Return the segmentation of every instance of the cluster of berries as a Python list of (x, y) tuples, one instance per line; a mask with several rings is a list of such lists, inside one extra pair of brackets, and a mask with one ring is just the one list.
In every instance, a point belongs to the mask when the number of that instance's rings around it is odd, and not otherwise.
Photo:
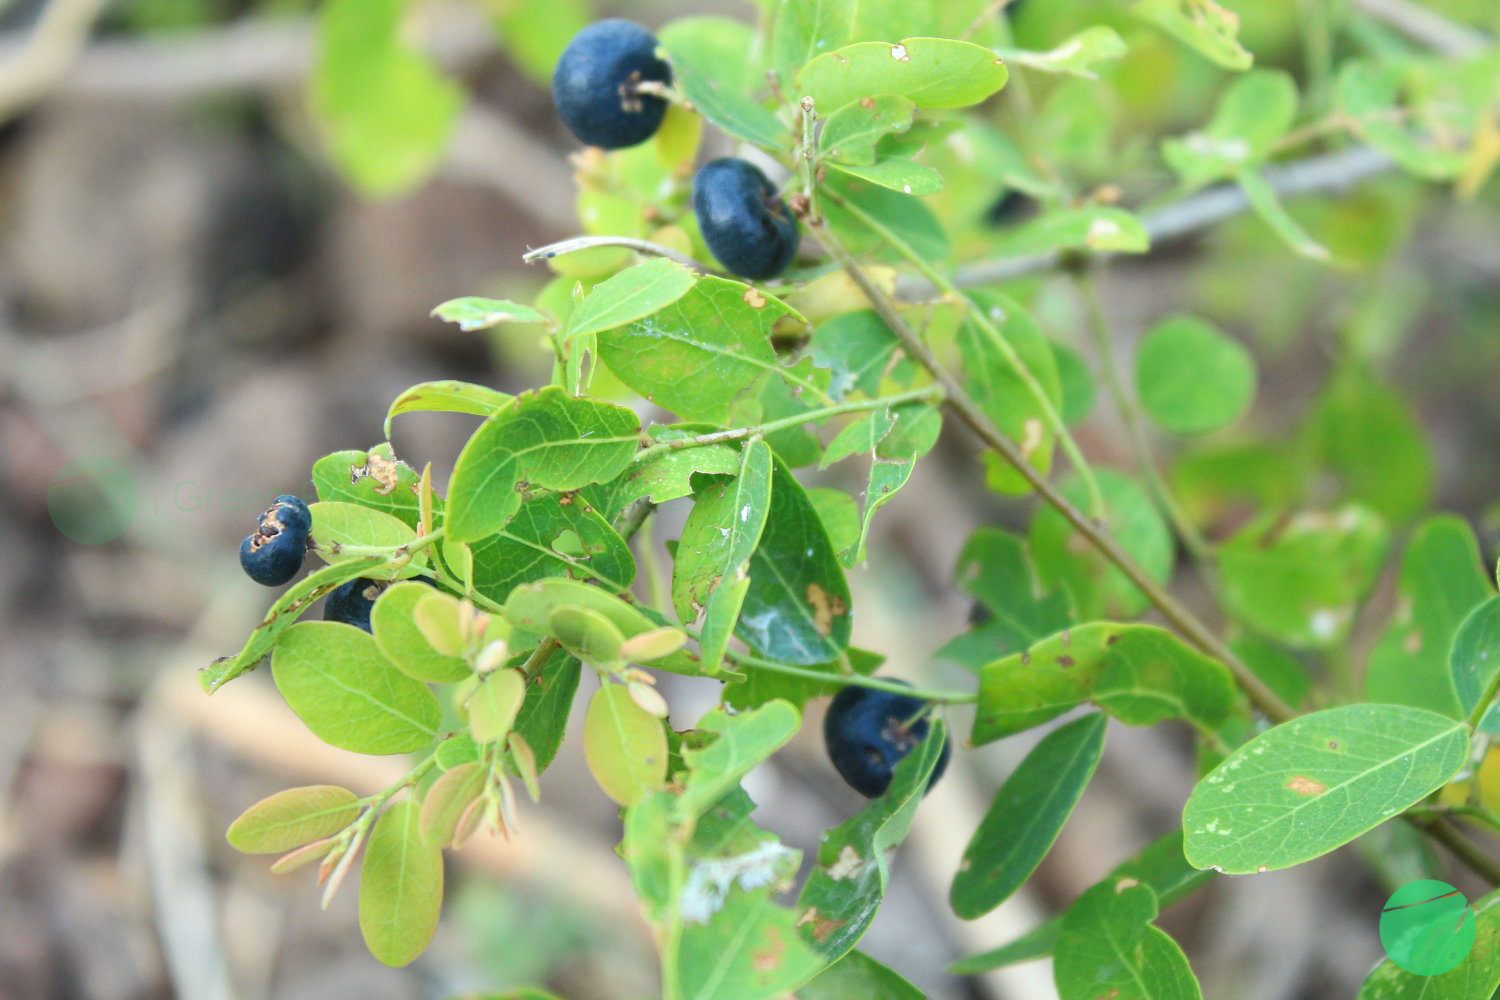
[[(659, 128), (668, 104), (656, 92), (672, 83), (671, 66), (657, 55), (658, 40), (640, 25), (618, 19), (598, 22), (578, 33), (563, 53), (553, 77), (554, 96), (561, 118), (581, 141), (607, 150), (646, 142)], [(761, 170), (741, 158), (719, 158), (702, 166), (693, 180), (693, 207), (705, 242), (724, 268), (747, 279), (767, 279), (779, 274), (793, 261), (800, 233), (782, 198)], [(840, 690), (831, 703), (823, 724), (826, 749), (837, 772), (858, 792), (873, 799), (889, 789), (895, 766), (927, 736), (931, 704), (914, 696), (851, 685)], [(280, 495), (260, 517), (257, 528), (240, 546), (241, 565), (253, 580), (269, 587), (285, 584), (296, 575), (311, 544), (312, 517), (306, 504), (296, 496)], [(388, 582), (359, 577), (328, 593), (323, 617), (371, 631), (371, 609)], [(928, 785), (941, 776), (948, 761), (951, 745), (946, 743)]]
[[(566, 47), (553, 74), (553, 96), (560, 116), (577, 138), (589, 145), (605, 149), (626, 148), (648, 140), (660, 126), (668, 105), (658, 92), (672, 84), (671, 66), (657, 54), (658, 40), (642, 26), (619, 18), (597, 22), (579, 32)], [(755, 281), (773, 278), (789, 267), (800, 243), (797, 223), (773, 184), (758, 167), (743, 159), (728, 157), (714, 160), (700, 167), (693, 181), (692, 202), (702, 237), (718, 262), (732, 273)]]
[[(273, 587), (288, 583), (299, 572), (311, 543), (312, 518), (308, 506), (297, 496), (285, 494), (276, 497), (272, 503), (259, 517), (256, 530), (244, 539), (240, 547), (240, 561), (243, 569), (257, 583)], [(324, 615), (326, 620), (343, 622), (371, 632), (370, 616), (373, 605), (387, 582), (360, 577), (345, 583), (329, 593), (325, 602)]]

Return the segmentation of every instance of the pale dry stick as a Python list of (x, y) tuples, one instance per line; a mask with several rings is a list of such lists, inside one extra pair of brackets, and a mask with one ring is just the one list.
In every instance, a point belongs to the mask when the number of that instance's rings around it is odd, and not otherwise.
[(75, 59), (84, 48), (90, 31), (109, 0), (50, 0), (25, 42), (0, 65), (0, 121), (6, 121), (47, 95), (65, 75)]
[(573, 252), (600, 247), (620, 247), (653, 256), (664, 258), (705, 274), (716, 274), (716, 269), (668, 247), (642, 239), (620, 236), (581, 236), (561, 240), (527, 251), (521, 259), (527, 263), (553, 259)]
[(1209, 627), (1158, 582), (1122, 547), (1104, 525), (1086, 516), (1025, 458), (1017, 444), (1003, 434), (898, 313), (895, 302), (878, 289), (838, 239), (825, 228), (821, 236), (826, 246), (893, 332), (911, 358), (924, 367), (947, 392), (946, 404), (993, 450), (1015, 468), (1045, 502), (1052, 506), (1097, 550), (1143, 592), (1154, 606), (1194, 646), (1225, 665), (1256, 708), (1275, 723), (1290, 721), (1297, 713), (1248, 668)]
[(1480, 31), (1455, 23), (1434, 10), (1406, 0), (1353, 0), (1354, 5), (1366, 14), (1387, 24), (1432, 49), (1445, 55), (1460, 56), (1471, 54), (1489, 45), (1493, 41)]
[[(1263, 171), (1266, 181), (1282, 197), (1306, 193), (1342, 191), (1391, 170), (1396, 164), (1384, 154), (1370, 146), (1357, 146), (1334, 153), (1315, 156)], [(1153, 247), (1203, 230), (1251, 209), (1249, 199), (1239, 186), (1226, 184), (1192, 194), (1140, 218)], [(959, 288), (982, 287), (1056, 269), (1064, 259), (1061, 250), (979, 262), (957, 270), (952, 281)], [(925, 301), (940, 293), (936, 284), (920, 276), (902, 276), (897, 282), (897, 298), (903, 301)], [(1115, 256), (1106, 252), (1092, 255), (1097, 261)]]

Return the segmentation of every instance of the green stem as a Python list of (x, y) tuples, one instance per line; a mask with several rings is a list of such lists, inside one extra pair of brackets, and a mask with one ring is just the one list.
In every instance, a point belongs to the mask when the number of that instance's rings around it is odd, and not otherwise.
[(1212, 555), (1208, 542), (1176, 501), (1153, 460), (1139, 406), (1127, 390), (1113, 346), (1113, 339), (1108, 318), (1091, 274), (1080, 272), (1075, 274), (1075, 281), (1085, 308), (1089, 327), (1107, 387), (1130, 439), (1137, 463), (1158, 504), (1195, 560), (1206, 567), (1211, 563)]
[(816, 225), (820, 217), (817, 207), (817, 188), (816, 183), (817, 165), (816, 158), (818, 153), (815, 132), (817, 113), (812, 96), (805, 96), (800, 103), (802, 126), (802, 142), (797, 153), (803, 184), (804, 194), (807, 200), (806, 218), (810, 224)]
[[(1047, 393), (1030, 369), (982, 308), (976, 308), (949, 278), (917, 252), (896, 233), (852, 203), (830, 193), (829, 198), (842, 209), (857, 218), (909, 261), (956, 306), (967, 311), (967, 316), (988, 339), (1017, 373), (1036, 403), (1048, 428), (1053, 432), (1083, 483), (1088, 494), (1091, 514), (1098, 519), (1105, 514), (1104, 500), (1093, 471)], [(833, 236), (825, 225), (818, 228), (821, 235)]]
[(1460, 804), (1440, 804), (1428, 806), (1418, 806), (1408, 809), (1407, 813), (1421, 819), (1429, 817), (1454, 816), (1463, 816), (1472, 819), (1496, 832), (1500, 832), (1500, 817), (1491, 811), (1482, 807)]
[[(786, 675), (818, 681), (866, 688), (904, 695), (932, 702), (947, 704), (971, 703), (977, 701), (977, 694), (908, 686), (894, 681), (854, 674), (840, 675), (765, 659), (748, 654), (729, 653), (729, 657), (737, 664)], [(696, 633), (686, 630), (696, 638)]]
[(941, 386), (930, 385), (922, 388), (884, 397), (828, 406), (758, 425), (703, 434), (688, 438), (660, 442), (638, 452), (634, 458), (634, 462), (640, 462), (668, 452), (761, 436), (766, 436), (785, 429), (823, 420), (843, 414), (873, 410), (923, 399), (935, 399), (943, 395)]
[(1500, 886), (1500, 864), (1483, 852), (1446, 818), (1439, 817), (1429, 821), (1424, 821), (1406, 814), (1405, 819), (1443, 845), (1462, 863), (1494, 886)]
[(1102, 524), (1086, 516), (1025, 458), (1017, 444), (1005, 436), (904, 321), (891, 298), (876, 286), (833, 233), (824, 227), (820, 236), (827, 247), (903, 345), (909, 356), (922, 365), (947, 392), (946, 404), (992, 449), (1014, 467), (1046, 503), (1054, 507), (1072, 527), (1135, 585), (1183, 637), (1206, 654), (1224, 663), (1251, 701), (1273, 724), (1289, 721), (1298, 714), (1245, 665), (1215, 633), (1153, 577), (1127, 552)]
[(1497, 670), (1488, 682), (1480, 698), (1471, 712), (1466, 723), (1471, 734), (1477, 732), (1481, 721), (1500, 690), (1500, 670)]

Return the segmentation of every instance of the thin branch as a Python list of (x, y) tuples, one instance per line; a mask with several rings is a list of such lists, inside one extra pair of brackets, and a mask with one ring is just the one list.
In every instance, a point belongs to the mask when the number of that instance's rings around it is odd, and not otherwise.
[(668, 259), (705, 274), (717, 274), (717, 269), (662, 245), (639, 239), (619, 236), (580, 236), (559, 241), (528, 251), (522, 258), (527, 263), (533, 263), (539, 260), (548, 260), (571, 253), (596, 247), (616, 246)]
[(1368, 15), (1385, 23), (1413, 39), (1442, 54), (1453, 56), (1468, 55), (1493, 43), (1484, 33), (1456, 23), (1429, 8), (1404, 0), (1353, 0), (1355, 6)]
[(10, 57), (0, 64), (0, 121), (7, 120), (47, 95), (65, 75), (85, 45), (88, 35), (109, 0), (50, 0), (29, 36)]
[[(1274, 191), (1283, 197), (1306, 193), (1342, 191), (1391, 169), (1396, 165), (1384, 154), (1369, 146), (1356, 146), (1339, 152), (1312, 157), (1266, 170), (1262, 173)], [(1153, 248), (1210, 227), (1250, 209), (1250, 201), (1239, 186), (1227, 184), (1197, 192), (1141, 217)], [(952, 283), (961, 288), (982, 287), (1054, 269), (1060, 265), (1062, 253), (1056, 251), (980, 262), (957, 270)], [(939, 293), (936, 284), (922, 277), (904, 276), (897, 282), (897, 297), (904, 301), (921, 301)], [(1095, 260), (1114, 255), (1100, 253)]]
[(1297, 714), (1236, 656), (1222, 640), (1124, 550), (1103, 525), (1087, 517), (1026, 459), (1016, 444), (1003, 434), (902, 318), (893, 300), (878, 288), (832, 232), (823, 227), (820, 238), (903, 345), (909, 356), (921, 364), (948, 393), (946, 403), (987, 445), (1013, 466), (1042, 498), (1062, 514), (1080, 535), (1121, 571), (1190, 643), (1225, 665), (1256, 708), (1275, 723), (1287, 722)]
[(1441, 817), (1428, 822), (1409, 816), (1404, 818), (1419, 830), (1427, 834), (1447, 848), (1459, 861), (1494, 886), (1500, 886), (1500, 864), (1484, 852), (1447, 819)]

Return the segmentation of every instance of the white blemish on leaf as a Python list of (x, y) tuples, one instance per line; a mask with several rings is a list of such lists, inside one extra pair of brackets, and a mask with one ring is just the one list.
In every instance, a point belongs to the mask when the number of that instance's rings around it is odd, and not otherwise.
[(863, 870), (865, 863), (858, 853), (851, 845), (845, 844), (841, 849), (835, 861), (826, 869), (829, 878), (836, 881), (853, 878)]
[(706, 924), (722, 907), (732, 886), (737, 882), (742, 890), (749, 891), (790, 879), (795, 872), (798, 852), (776, 841), (768, 841), (748, 853), (728, 858), (699, 861), (694, 864), (682, 892), (681, 911), (684, 920), (691, 923)]
[(1115, 221), (1105, 218), (1097, 218), (1090, 226), (1085, 239), (1088, 246), (1095, 247), (1108, 240), (1120, 235), (1122, 229)]
[(747, 504), (742, 507), (740, 513), (740, 522), (747, 522), (751, 512), (751, 506)]
[(904, 45), (898, 43), (892, 46), (892, 57), (898, 61), (909, 62), (910, 57)]

